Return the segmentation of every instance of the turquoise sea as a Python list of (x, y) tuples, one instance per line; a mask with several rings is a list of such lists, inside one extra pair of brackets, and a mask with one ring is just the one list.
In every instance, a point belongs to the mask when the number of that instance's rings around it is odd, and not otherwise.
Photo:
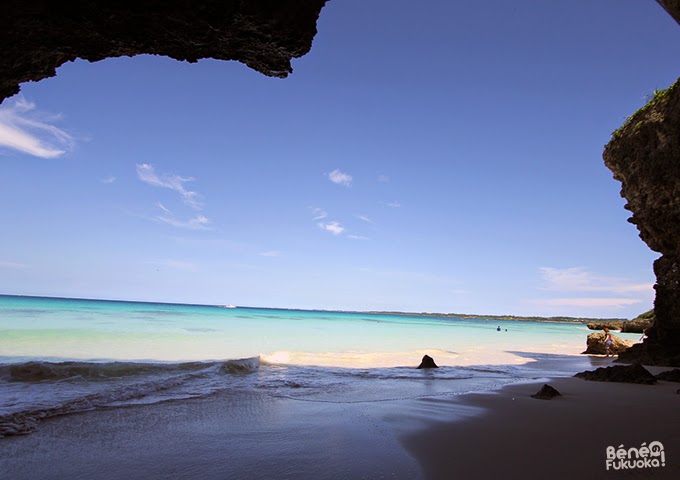
[[(331, 402), (369, 402), (454, 394), (495, 389), (508, 383), (553, 376), (571, 375), (582, 368), (588, 357), (576, 357), (584, 348), (588, 329), (581, 324), (487, 320), (379, 314), (251, 308), (9, 296), (0, 296), (0, 436), (32, 432), (43, 418), (75, 412), (208, 396), (218, 392), (234, 395), (256, 391), (308, 401)], [(434, 370), (415, 369), (424, 354), (432, 356), (441, 368)]]

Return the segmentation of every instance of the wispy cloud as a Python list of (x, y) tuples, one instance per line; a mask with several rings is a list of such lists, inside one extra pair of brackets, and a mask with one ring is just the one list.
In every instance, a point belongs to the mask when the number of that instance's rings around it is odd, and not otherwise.
[[(195, 180), (191, 177), (183, 177), (173, 174), (157, 174), (153, 166), (149, 164), (136, 164), (137, 177), (143, 182), (153, 186), (170, 189), (178, 193), (182, 199), (184, 203), (194, 210), (202, 210), (203, 206), (198, 200), (199, 193), (185, 189), (185, 183)], [(154, 204), (163, 213), (152, 218), (154, 220), (178, 228), (193, 230), (209, 230), (210, 220), (205, 216), (201, 214), (196, 214), (192, 215), (187, 219), (178, 218), (172, 211), (159, 201)]]
[(117, 179), (115, 176), (110, 176), (100, 180), (100, 182), (106, 184), (110, 184), (114, 183)]
[(382, 175), (382, 174), (377, 177), (377, 181), (381, 183), (388, 183), (390, 182), (390, 178), (386, 175)]
[(545, 290), (565, 292), (609, 292), (615, 294), (625, 294), (633, 292), (647, 292), (652, 290), (653, 285), (648, 283), (635, 283), (619, 277), (598, 275), (593, 273), (582, 267), (576, 267), (560, 269), (549, 267), (541, 267), (539, 270), (545, 283), (542, 289)]
[(277, 251), (263, 251), (265, 252), (260, 252), (258, 255), (266, 257), (279, 257), (281, 256), (281, 252)]
[(4, 261), (0, 261), (0, 268), (17, 269), (25, 269), (29, 268), (29, 266), (25, 264), (14, 262)]
[(162, 211), (162, 214), (153, 217), (153, 220), (179, 228), (193, 230), (209, 230), (210, 221), (204, 216), (200, 214), (197, 214), (187, 220), (178, 219), (172, 211), (164, 206), (161, 202), (156, 202), (156, 207)]
[(374, 223), (368, 216), (364, 215), (357, 215), (356, 217), (361, 220), (367, 223), (374, 225)]
[(197, 192), (191, 191), (185, 188), (184, 184), (196, 180), (192, 177), (182, 177), (178, 175), (165, 173), (159, 176), (152, 165), (148, 164), (136, 164), (138, 178), (145, 183), (150, 185), (173, 190), (181, 196), (185, 204), (197, 210), (202, 209), (202, 204), (198, 201), (199, 195)]
[(336, 169), (331, 172), (328, 175), (329, 180), (334, 183), (347, 187), (351, 186), (352, 180), (353, 180), (352, 176), (339, 170), (340, 169)]
[(312, 208), (312, 213), (314, 222), (315, 221), (320, 220), (325, 218), (328, 216), (327, 212), (319, 208)]
[(9, 103), (5, 106), (0, 106), (0, 146), (34, 156), (47, 159), (61, 156), (71, 150), (74, 145), (73, 137), (65, 131), (51, 124), (59, 120), (59, 116), (45, 114), (36, 110), (35, 104), (26, 100), (23, 96), (19, 96), (13, 103)]
[(653, 291), (653, 284), (633, 282), (619, 277), (596, 274), (583, 267), (560, 268), (542, 267), (538, 271), (544, 283), (538, 289), (548, 292), (555, 292), (559, 298), (549, 298), (533, 299), (528, 302), (535, 304), (554, 307), (613, 308), (620, 308), (648, 301)]
[(210, 222), (205, 216), (199, 214), (187, 220), (179, 220), (170, 213), (166, 214), (155, 217), (156, 220), (160, 222), (165, 223), (174, 227), (195, 230), (208, 230)]
[(164, 206), (161, 202), (156, 202), (156, 206), (163, 211), (169, 214), (171, 214), (170, 210)]
[(339, 235), (345, 231), (345, 228), (342, 226), (337, 222), (331, 222), (327, 223), (319, 222), (317, 225), (322, 229), (326, 231), (330, 232), (335, 235)]
[(641, 299), (623, 298), (559, 298), (555, 299), (539, 299), (531, 300), (531, 303), (547, 306), (568, 307), (598, 307), (619, 308), (639, 303), (643, 303)]
[[(337, 236), (341, 235), (352, 240), (369, 240), (369, 238), (361, 235), (350, 233), (342, 224), (337, 221), (318, 221), (328, 218), (328, 212), (318, 208), (313, 208), (312, 211), (313, 219), (319, 228), (332, 234)], [(366, 215), (360, 215), (356, 217), (364, 221), (372, 224), (373, 223)]]
[(393, 201), (395, 202), (384, 202), (385, 205), (392, 208), (399, 208), (402, 206), (399, 202)]

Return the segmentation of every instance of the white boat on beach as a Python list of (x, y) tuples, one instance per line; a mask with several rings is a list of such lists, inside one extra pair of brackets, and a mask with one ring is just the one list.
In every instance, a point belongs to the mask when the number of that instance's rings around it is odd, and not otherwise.
[(229, 305), (222, 305), (221, 308), (229, 308), (231, 309), (236, 308), (238, 307), (232, 304), (227, 304)]

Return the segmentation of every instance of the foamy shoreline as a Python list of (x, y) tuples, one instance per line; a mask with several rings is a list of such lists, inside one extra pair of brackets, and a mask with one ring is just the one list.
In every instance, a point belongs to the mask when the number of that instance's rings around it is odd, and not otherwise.
[[(543, 478), (548, 471), (551, 478), (677, 478), (680, 466), (680, 438), (673, 430), (680, 420), (677, 408), (680, 396), (674, 393), (680, 385), (663, 382), (654, 386), (601, 383), (566, 377), (516, 383), (491, 392), (454, 395), (438, 395), (380, 401), (338, 402), (276, 396), (254, 392), (222, 392), (209, 397), (87, 412), (47, 420), (31, 435), (0, 439), (0, 470), (15, 480), (89, 478), (106, 480), (139, 478), (202, 479), (247, 478), (333, 479), (350, 478), (492, 478), (503, 472), (503, 477)], [(608, 446), (636, 447), (654, 441), (662, 441), (666, 452), (666, 466), (655, 470), (617, 472), (605, 470), (605, 451)], [(569, 370), (576, 366), (610, 364), (611, 358), (569, 356), (533, 362), (537, 372), (554, 369), (554, 362)], [(546, 380), (562, 392), (563, 396), (549, 401), (530, 398)]]

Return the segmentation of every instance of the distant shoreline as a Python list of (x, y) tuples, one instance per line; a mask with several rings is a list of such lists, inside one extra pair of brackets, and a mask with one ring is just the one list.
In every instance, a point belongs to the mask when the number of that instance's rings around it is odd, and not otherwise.
[[(401, 316), (416, 317), (427, 317), (450, 318), (484, 320), (507, 321), (548, 322), (559, 323), (571, 323), (586, 324), (592, 322), (630, 321), (629, 319), (621, 318), (595, 318), (560, 316), (548, 317), (508, 315), (494, 315), (447, 313), (413, 312), (389, 311), (332, 310), (328, 309), (316, 309), (296, 308), (241, 306), (235, 308), (248, 309), (290, 311), (313, 312), (340, 313)], [(5, 297), (84, 301), (128, 303), (182, 306), (224, 308), (224, 305), (200, 304), (177, 302), (159, 302), (138, 300), (104, 299), (52, 296), (7, 294), (0, 294), (0, 298)]]
[(514, 321), (546, 322), (563, 323), (576, 323), (585, 324), (593, 322), (628, 321), (628, 319), (620, 318), (597, 318), (575, 317), (560, 316), (550, 317), (528, 316), (502, 315), (456, 314), (458, 313), (428, 313), (424, 312), (420, 313), (370, 311), (368, 312), (355, 312), (360, 313), (391, 315), (396, 315), (420, 317), (436, 317), (453, 318), (481, 320)]

